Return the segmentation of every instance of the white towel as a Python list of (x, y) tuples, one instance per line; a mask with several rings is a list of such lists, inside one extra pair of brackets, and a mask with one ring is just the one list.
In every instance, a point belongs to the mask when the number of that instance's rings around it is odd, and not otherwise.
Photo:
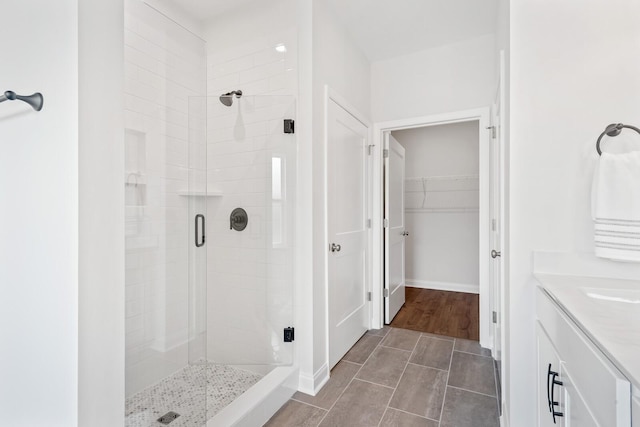
[(635, 151), (623, 154), (616, 154), (602, 153), (595, 170), (592, 191), (592, 217), (594, 221), (595, 237), (595, 256), (617, 260), (640, 262), (640, 151)]

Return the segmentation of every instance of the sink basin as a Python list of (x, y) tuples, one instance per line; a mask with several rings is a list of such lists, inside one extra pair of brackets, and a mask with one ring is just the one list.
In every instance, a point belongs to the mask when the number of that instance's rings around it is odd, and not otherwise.
[(598, 300), (612, 302), (628, 304), (640, 304), (640, 289), (620, 289), (598, 288), (586, 288), (582, 287), (581, 290), (584, 293), (590, 298)]

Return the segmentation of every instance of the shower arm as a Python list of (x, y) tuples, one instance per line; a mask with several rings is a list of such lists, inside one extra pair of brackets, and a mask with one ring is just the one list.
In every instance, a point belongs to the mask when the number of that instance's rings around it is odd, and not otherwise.
[(5, 91), (4, 94), (0, 95), (0, 102), (18, 100), (22, 101), (28, 104), (36, 111), (40, 111), (43, 106), (43, 97), (41, 93), (35, 93), (31, 95), (27, 96), (18, 95), (12, 91)]

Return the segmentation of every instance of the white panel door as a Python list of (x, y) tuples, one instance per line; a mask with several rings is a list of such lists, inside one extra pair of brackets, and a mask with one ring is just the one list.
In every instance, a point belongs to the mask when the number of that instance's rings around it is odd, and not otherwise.
[(335, 365), (368, 329), (369, 306), (367, 296), (367, 202), (366, 204), (368, 130), (366, 126), (329, 98), (327, 127), (328, 145), (327, 159), (328, 203), (328, 223), (329, 259), (328, 263), (329, 313), (329, 356), (330, 368)]
[(492, 354), (497, 362), (501, 364), (502, 358), (503, 332), (502, 327), (503, 307), (504, 265), (501, 254), (504, 240), (503, 223), (504, 199), (504, 153), (502, 148), (503, 142), (504, 117), (503, 106), (505, 102), (504, 83), (505, 65), (504, 52), (501, 52), (500, 61), (500, 85), (497, 98), (492, 110), (491, 117), (493, 137), (490, 150), (490, 201), (491, 233), (492, 257), (492, 262), (490, 270), (490, 283), (492, 311), (494, 312), (492, 333), (493, 337), (493, 349)]
[(388, 155), (385, 159), (385, 216), (386, 220), (385, 237), (385, 280), (384, 284), (385, 294), (384, 302), (385, 310), (385, 323), (389, 324), (393, 319), (405, 302), (405, 239), (408, 234), (405, 229), (404, 200), (405, 162), (405, 148), (388, 132), (385, 136), (385, 145)]

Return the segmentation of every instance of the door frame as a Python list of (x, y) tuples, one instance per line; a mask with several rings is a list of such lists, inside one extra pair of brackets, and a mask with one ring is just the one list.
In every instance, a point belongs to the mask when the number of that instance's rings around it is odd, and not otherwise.
[[(329, 142), (328, 138), (329, 114), (329, 103), (333, 101), (351, 115), (368, 129), (367, 135), (369, 147), (372, 143), (372, 124), (361, 112), (342, 96), (328, 85), (324, 85), (323, 124), (323, 185), (324, 189), (323, 196), (324, 211), (323, 234), (323, 249), (322, 253), (323, 259), (324, 279), (323, 283), (325, 302), (325, 339), (326, 345), (325, 360), (328, 365), (330, 358), (330, 353), (329, 349), (331, 344), (330, 338), (329, 275), (329, 254), (328, 250), (329, 244), (329, 211), (328, 154)], [(367, 237), (365, 269), (366, 273), (367, 292), (373, 292), (372, 285), (372, 240), (374, 228), (372, 224), (368, 229)], [(371, 155), (368, 156), (367, 169), (367, 182), (365, 186), (366, 203), (368, 215), (371, 219), (373, 209), (372, 200), (373, 166), (372, 159), (375, 155), (375, 150), (370, 150)], [(368, 301), (368, 329), (372, 328), (371, 319), (374, 311), (372, 301)]]
[(482, 347), (492, 349), (491, 304), (490, 276), (489, 278), (491, 244), (490, 233), (490, 202), (489, 197), (490, 181), (490, 148), (491, 136), (490, 132), (491, 108), (487, 106), (481, 108), (375, 123), (373, 127), (372, 192), (371, 196), (373, 208), (372, 213), (372, 232), (371, 250), (372, 266), (378, 266), (372, 269), (372, 310), (371, 325), (375, 328), (382, 328), (384, 320), (383, 292), (384, 284), (383, 264), (384, 260), (383, 196), (384, 189), (383, 180), (383, 157), (384, 133), (393, 131), (474, 121), (479, 121), (479, 191), (480, 195), (479, 214), (479, 280), (480, 304), (479, 317), (480, 343)]

